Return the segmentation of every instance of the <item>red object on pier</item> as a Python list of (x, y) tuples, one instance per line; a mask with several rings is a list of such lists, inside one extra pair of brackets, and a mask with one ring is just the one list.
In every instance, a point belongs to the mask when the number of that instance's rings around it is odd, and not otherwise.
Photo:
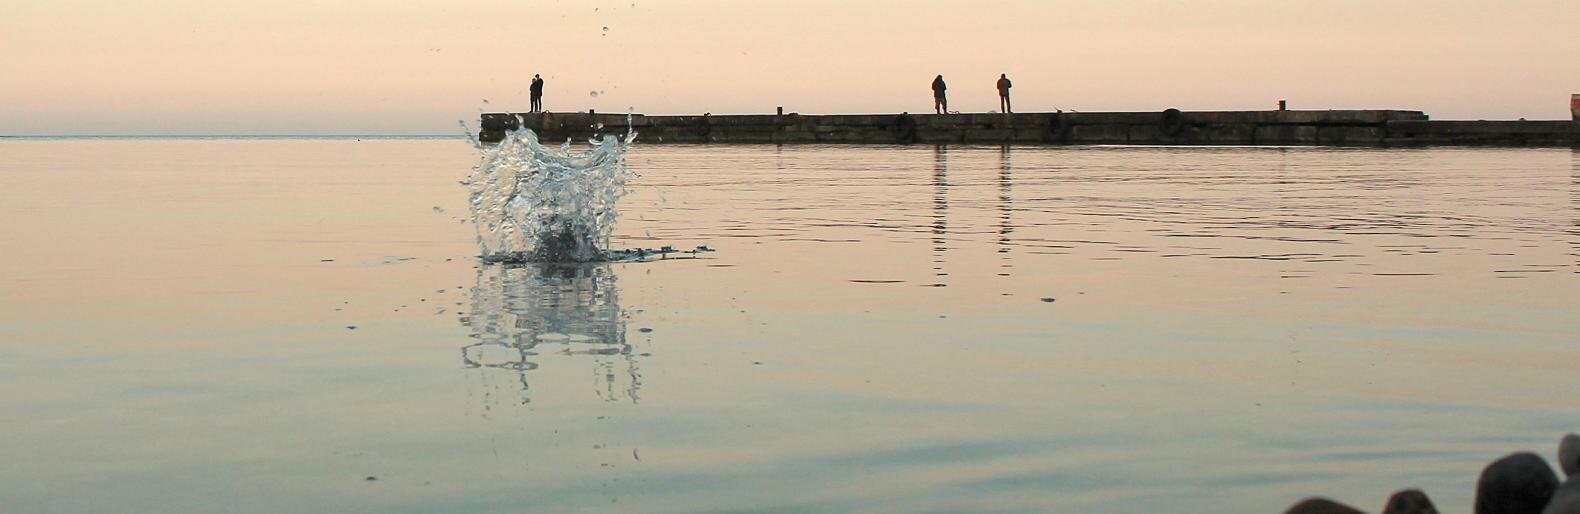
[(1573, 121), (1580, 121), (1580, 93), (1571, 94), (1571, 110)]

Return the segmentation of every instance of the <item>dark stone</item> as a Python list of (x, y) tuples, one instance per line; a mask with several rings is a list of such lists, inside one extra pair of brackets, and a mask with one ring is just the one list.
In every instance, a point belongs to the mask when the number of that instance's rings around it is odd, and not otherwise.
[(560, 223), (550, 222), (550, 226), (553, 230), (545, 231), (541, 234), (537, 245), (527, 259), (533, 262), (561, 263), (572, 262), (595, 261), (602, 259), (602, 253), (597, 248), (592, 238), (583, 231), (577, 230), (568, 223)]
[(1246, 145), (1253, 144), (1255, 140), (1255, 125), (1247, 124), (1218, 124), (1205, 127), (1202, 136), (1206, 142), (1213, 144), (1238, 145)]
[(1365, 514), (1364, 511), (1325, 498), (1313, 497), (1298, 502), (1285, 511), (1284, 514)]
[(515, 114), (509, 113), (484, 113), (481, 117), (481, 128), (485, 131), (504, 131), (515, 130), (519, 127), (520, 120)]
[[(1098, 125), (1073, 125), (1064, 132), (1064, 142), (1089, 144), (1098, 143), (1127, 143), (1132, 140), (1131, 135), (1132, 127), (1144, 128), (1153, 134), (1157, 134), (1157, 128), (1153, 125)], [(1136, 139), (1144, 142), (1149, 140), (1143, 139)], [(1073, 114), (1069, 119), (1073, 121)]]
[(1478, 481), (1474, 510), (1474, 514), (1540, 514), (1558, 486), (1558, 480), (1551, 467), (1538, 455), (1527, 452), (1519, 452), (1504, 457), (1488, 465), (1483, 471)]
[(499, 130), (483, 130), (479, 132), (478, 137), (480, 142), (489, 143), (496, 143), (504, 140), (507, 131)]
[(1318, 143), (1325, 145), (1375, 145), (1381, 143), (1385, 136), (1384, 130), (1376, 127), (1334, 126), (1319, 126), (1317, 131)]
[(1405, 489), (1395, 493), (1389, 498), (1384, 507), (1383, 514), (1439, 514), (1434, 504), (1425, 493), (1417, 489)]
[(1568, 477), (1572, 478), (1580, 473), (1580, 434), (1571, 433), (1565, 436), (1562, 440), (1559, 447), (1558, 452), (1559, 465)]
[(1571, 477), (1558, 488), (1541, 514), (1580, 514), (1580, 477)]

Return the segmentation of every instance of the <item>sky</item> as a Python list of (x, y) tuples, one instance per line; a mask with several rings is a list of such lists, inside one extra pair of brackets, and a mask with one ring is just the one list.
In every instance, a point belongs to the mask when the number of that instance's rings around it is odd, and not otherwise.
[(1291, 109), (1393, 108), (1425, 111), (1435, 119), (1569, 119), (1569, 95), (1580, 92), (1580, 1), (1192, 0), (623, 0), (437, 1), (3, 0), (0, 14), (0, 135), (455, 134), (481, 112), (528, 110), (527, 82), (535, 72), (546, 79), (544, 105), (551, 111), (635, 112), (652, 114), (800, 112), (804, 114), (930, 112), (930, 81), (941, 73), (949, 84), (950, 108), (972, 113), (998, 109), (994, 83), (1001, 72), (1013, 79), (1016, 111), (1263, 110), (1286, 98)]

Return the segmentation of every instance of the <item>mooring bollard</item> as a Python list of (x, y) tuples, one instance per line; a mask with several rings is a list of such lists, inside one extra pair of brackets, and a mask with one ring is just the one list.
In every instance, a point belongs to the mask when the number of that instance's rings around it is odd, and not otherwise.
[(1571, 94), (1571, 112), (1573, 121), (1580, 122), (1580, 93)]
[(782, 106), (778, 106), (776, 109), (776, 115), (781, 116), (784, 114)]
[(1280, 99), (1278, 102), (1278, 111), (1287, 111), (1287, 101), (1284, 99)]

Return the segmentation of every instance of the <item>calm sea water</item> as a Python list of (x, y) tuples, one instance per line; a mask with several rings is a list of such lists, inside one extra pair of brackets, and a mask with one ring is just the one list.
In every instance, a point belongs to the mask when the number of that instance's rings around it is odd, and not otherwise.
[(934, 512), (1275, 513), (1307, 495), (1326, 495), (1373, 510), (1396, 488), (1423, 487), (1444, 512), (1468, 512), (1479, 467), (1512, 450), (1551, 454), (1560, 435), (1580, 428), (1573, 369), (1580, 360), (1580, 154), (1569, 150), (718, 146), (637, 146), (630, 161), (640, 176), (624, 203), (618, 246), (715, 247), (699, 258), (572, 268), (479, 266), (460, 184), (477, 156), (460, 140), (311, 140), (24, 139), (0, 141), (0, 494), (6, 513), (545, 512)]

